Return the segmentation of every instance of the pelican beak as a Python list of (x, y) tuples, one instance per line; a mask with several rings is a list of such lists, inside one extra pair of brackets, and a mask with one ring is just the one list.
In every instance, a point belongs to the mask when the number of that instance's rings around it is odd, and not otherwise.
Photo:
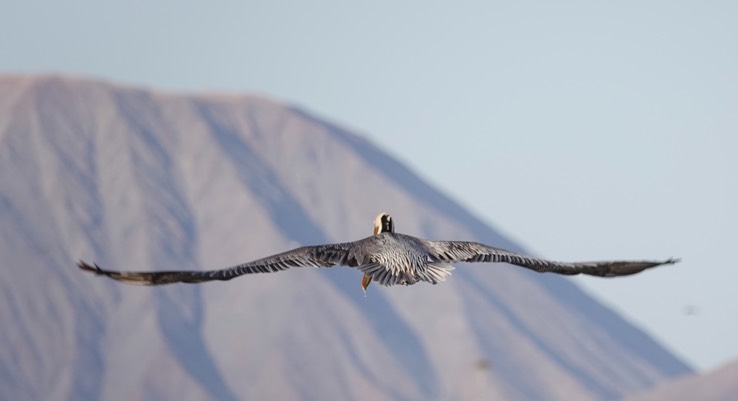
[(361, 283), (364, 294), (366, 297), (366, 289), (372, 280), (372, 277), (368, 275), (364, 274), (363, 278)]

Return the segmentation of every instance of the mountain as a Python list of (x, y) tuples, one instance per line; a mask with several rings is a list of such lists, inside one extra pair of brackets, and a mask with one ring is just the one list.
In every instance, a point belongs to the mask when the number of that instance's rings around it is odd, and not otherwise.
[(112, 269), (187, 269), (220, 268), (306, 244), (359, 239), (371, 235), (371, 222), (379, 211), (391, 212), (399, 231), (429, 238), (475, 240), (515, 250), (520, 249), (368, 140), (292, 106), (261, 97), (209, 94), (181, 95), (60, 76), (6, 76), (0, 78), (0, 253), (4, 265), (0, 272), (0, 399), (7, 400), (417, 400), (619, 400), (692, 370), (646, 334), (588, 296), (565, 278), (503, 265), (461, 266), (445, 284), (385, 288), (372, 285), (366, 298), (360, 290), (360, 273), (351, 269), (296, 269), (278, 274), (256, 275), (228, 282), (157, 287), (128, 286), (80, 272), (74, 265), (78, 259), (92, 260)]
[(734, 361), (706, 374), (696, 374), (683, 377), (667, 382), (636, 396), (628, 397), (626, 401), (691, 401), (695, 400), (706, 401), (733, 401), (738, 400), (738, 361)]

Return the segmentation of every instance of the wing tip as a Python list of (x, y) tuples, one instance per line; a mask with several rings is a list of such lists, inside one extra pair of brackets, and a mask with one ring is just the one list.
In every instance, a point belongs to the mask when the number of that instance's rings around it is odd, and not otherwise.
[(91, 272), (99, 275), (104, 274), (102, 270), (97, 264), (93, 262), (93, 264), (91, 265), (80, 259), (77, 263), (77, 267), (82, 270), (85, 271)]
[(681, 258), (674, 258), (672, 257), (663, 262), (663, 264), (669, 264), (671, 265), (676, 264), (681, 262)]

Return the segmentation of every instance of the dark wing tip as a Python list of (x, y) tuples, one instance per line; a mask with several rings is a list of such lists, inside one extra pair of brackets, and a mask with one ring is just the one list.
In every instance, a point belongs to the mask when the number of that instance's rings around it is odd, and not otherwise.
[(101, 268), (95, 263), (91, 265), (80, 259), (77, 263), (77, 267), (82, 270), (85, 271), (91, 272), (99, 275), (104, 274)]
[(80, 270), (89, 272), (99, 276), (105, 276), (115, 280), (129, 284), (142, 285), (164, 284), (176, 281), (167, 281), (161, 279), (163, 278), (170, 278), (171, 274), (167, 272), (162, 273), (160, 272), (125, 272), (105, 270), (95, 263), (91, 264), (87, 263), (82, 260), (78, 260), (77, 266)]
[[(680, 258), (670, 258), (665, 260), (659, 261), (629, 262), (614, 263), (610, 270), (601, 276), (607, 277), (624, 276), (635, 274), (652, 268), (667, 265), (673, 265), (682, 261)], [(600, 274), (592, 274), (596, 276)]]

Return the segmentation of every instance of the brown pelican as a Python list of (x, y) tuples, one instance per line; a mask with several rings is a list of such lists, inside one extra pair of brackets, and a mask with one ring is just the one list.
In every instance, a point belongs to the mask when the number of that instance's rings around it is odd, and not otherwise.
[(451, 264), (455, 262), (503, 262), (527, 268), (539, 272), (548, 272), (567, 275), (583, 274), (604, 277), (612, 277), (634, 274), (656, 266), (676, 263), (680, 260), (671, 258), (661, 261), (611, 261), (566, 263), (526, 256), (517, 253), (475, 242), (457, 241), (432, 241), (394, 232), (394, 223), (389, 213), (380, 213), (374, 221), (374, 235), (354, 242), (308, 246), (302, 247), (254, 261), (223, 269), (206, 271), (117, 271), (101, 269), (97, 264), (90, 265), (80, 260), (77, 265), (80, 269), (130, 284), (153, 285), (176, 283), (196, 283), (218, 280), (228, 280), (246, 274), (276, 272), (295, 267), (324, 267), (345, 266), (356, 268), (364, 273), (361, 285), (364, 292), (372, 279), (385, 287), (400, 284), (410, 285), (423, 281), (435, 284), (445, 281), (454, 268)]

